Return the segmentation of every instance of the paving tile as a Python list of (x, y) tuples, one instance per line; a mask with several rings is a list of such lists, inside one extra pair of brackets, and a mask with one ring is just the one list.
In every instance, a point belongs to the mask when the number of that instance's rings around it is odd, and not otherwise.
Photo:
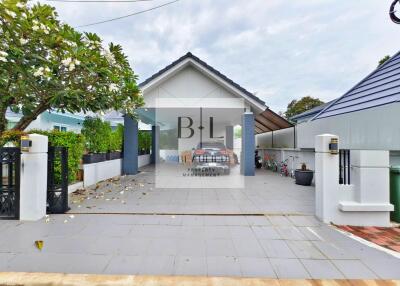
[(73, 273), (85, 273), (89, 274), (102, 273), (105, 269), (112, 257), (108, 255), (98, 255), (76, 254), (63, 254), (41, 253), (30, 254), (16, 255), (16, 257), (10, 261), (8, 271), (25, 272), (50, 272)]
[(245, 216), (226, 216), (225, 219), (225, 225), (232, 226), (248, 226), (249, 224)]
[(377, 257), (373, 258), (369, 258), (360, 260), (376, 274), (377, 274), (379, 278), (384, 279), (400, 279), (400, 259), (392, 257), (393, 258), (380, 258)]
[(150, 245), (150, 239), (142, 238), (135, 238), (127, 237), (119, 240), (118, 253), (122, 255), (144, 255), (148, 253), (148, 249)]
[(238, 259), (233, 257), (207, 257), (207, 275), (210, 276), (241, 276), (242, 274), (240, 264)]
[(296, 256), (287, 244), (287, 242), (283, 240), (259, 240), (262, 247), (263, 247), (268, 258), (296, 258)]
[(141, 268), (143, 257), (139, 256), (116, 256), (112, 257), (104, 272), (105, 274), (124, 275), (133, 275), (138, 274)]
[(287, 217), (291, 222), (294, 226), (307, 227), (313, 227), (320, 226), (322, 223), (317, 219), (313, 216), (305, 216), (299, 215), (301, 216), (287, 216)]
[(256, 258), (240, 257), (238, 259), (240, 266), (242, 274), (245, 277), (257, 277), (272, 278), (276, 278), (276, 275), (273, 269), (271, 264), (267, 258)]
[(268, 218), (272, 225), (277, 226), (293, 226), (292, 222), (285, 216), (275, 215), (271, 215), (273, 216), (268, 216)]
[(175, 257), (173, 256), (144, 256), (141, 262), (142, 264), (139, 270), (138, 274), (143, 275), (172, 275), (174, 271), (174, 265)]
[(259, 240), (253, 239), (245, 239), (237, 238), (232, 240), (238, 257), (245, 257), (262, 258), (266, 257), (264, 250), (258, 241)]
[(229, 239), (231, 236), (230, 230), (228, 226), (205, 226), (204, 228), (205, 238), (208, 239)]
[(182, 256), (204, 257), (206, 256), (206, 245), (205, 240), (201, 239), (180, 239), (178, 240), (177, 241), (177, 247), (178, 245), (177, 255)]
[(324, 240), (324, 238), (319, 235), (318, 232), (319, 227), (297, 227), (297, 228), (307, 240), (316, 241), (320, 240)]
[(208, 239), (204, 242), (206, 242), (206, 250), (207, 256), (237, 256), (232, 240), (224, 239)]
[(306, 269), (304, 267), (302, 263), (297, 259), (275, 258), (269, 258), (270, 262), (278, 278), (285, 279), (306, 279), (310, 278), (310, 276)]
[(16, 254), (8, 253), (0, 253), (0, 272), (3, 272), (7, 270), (9, 265), (10, 260), (13, 260), (11, 259), (15, 258)]
[(232, 238), (240, 238), (244, 239), (249, 238), (254, 238), (256, 237), (254, 232), (251, 227), (247, 226), (229, 226), (229, 231), (231, 235)]
[(356, 257), (349, 251), (341, 247), (336, 245), (332, 242), (320, 241), (313, 241), (312, 244), (316, 246), (320, 252), (322, 252), (327, 258), (332, 259), (356, 259)]
[(368, 267), (364, 265), (361, 261), (357, 260), (331, 260), (331, 261), (344, 275), (347, 279), (376, 279), (379, 277), (371, 271)]
[(286, 226), (279, 226), (275, 227), (275, 229), (279, 234), (282, 239), (291, 240), (306, 240), (306, 238), (296, 227)]
[(181, 275), (206, 276), (207, 274), (207, 264), (206, 257), (201, 257), (183, 256), (179, 256), (175, 258), (174, 275)]
[(152, 256), (173, 256), (177, 254), (178, 245), (177, 244), (177, 240), (173, 239), (169, 239), (162, 238), (158, 239), (151, 239), (148, 246), (146, 254)]
[(270, 226), (253, 226), (252, 228), (255, 234), (258, 239), (281, 239), (281, 237), (274, 227)]
[(249, 225), (256, 226), (271, 226), (271, 222), (269, 221), (268, 217), (264, 216), (247, 216), (246, 218), (248, 221)]
[(331, 261), (327, 260), (317, 260), (305, 259), (301, 259), (301, 261), (308, 271), (313, 279), (343, 279), (344, 277), (342, 273), (333, 265)]
[(225, 226), (226, 224), (225, 217), (223, 216), (218, 216), (210, 215), (208, 216), (203, 216), (203, 221), (205, 226)]
[(298, 258), (311, 259), (327, 259), (311, 242), (307, 241), (287, 241), (288, 245), (294, 253)]

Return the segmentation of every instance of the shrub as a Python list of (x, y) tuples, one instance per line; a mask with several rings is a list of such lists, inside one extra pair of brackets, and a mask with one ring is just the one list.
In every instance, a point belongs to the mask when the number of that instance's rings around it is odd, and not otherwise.
[(110, 139), (112, 131), (110, 124), (108, 122), (104, 122), (99, 118), (93, 118), (87, 117), (83, 123), (83, 127), (81, 131), (85, 138), (85, 143), (87, 150), (91, 153), (103, 153), (109, 151), (110, 145)]
[(3, 132), (0, 137), (0, 147), (2, 147), (6, 144), (8, 143), (12, 143), (15, 146), (19, 147), (20, 145), (20, 140), (21, 136), (26, 134), (26, 133), (22, 131), (13, 130), (9, 130)]
[(149, 131), (139, 130), (138, 136), (138, 140), (139, 154), (149, 154), (150, 152), (152, 141), (151, 143), (152, 139), (150, 132)]
[[(77, 172), (79, 171), (81, 159), (83, 155), (84, 151), (84, 137), (80, 134), (72, 132), (63, 132), (55, 130), (51, 131), (37, 130), (32, 130), (28, 132), (32, 134), (34, 133), (41, 134), (47, 136), (49, 141), (50, 145), (58, 147), (68, 147), (68, 181), (72, 182), (76, 180)], [(55, 165), (55, 173), (56, 183), (58, 183), (61, 176), (61, 168), (58, 162)]]
[(116, 130), (115, 130), (111, 133), (109, 145), (109, 151), (121, 151), (123, 146), (123, 136), (124, 128), (122, 124), (118, 124)]

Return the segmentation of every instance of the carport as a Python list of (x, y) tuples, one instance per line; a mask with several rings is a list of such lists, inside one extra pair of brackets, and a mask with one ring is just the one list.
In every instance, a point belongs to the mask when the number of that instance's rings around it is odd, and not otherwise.
[[(218, 141), (223, 143), (239, 157), (240, 166), (234, 174), (241, 176), (255, 176), (254, 166), (255, 134), (263, 133), (291, 127), (289, 122), (268, 108), (263, 101), (191, 53), (187, 53), (140, 84), (141, 89), (145, 102), (145, 106), (138, 110), (138, 120), (152, 126), (152, 163), (160, 165), (172, 157), (176, 161), (182, 162), (183, 155), (193, 150), (199, 142), (212, 141)], [(138, 173), (138, 138), (138, 121), (125, 115), (124, 120), (125, 127), (123, 173), (133, 175)], [(235, 140), (235, 127), (241, 128), (241, 140)], [(165, 170), (172, 169), (169, 165)]]

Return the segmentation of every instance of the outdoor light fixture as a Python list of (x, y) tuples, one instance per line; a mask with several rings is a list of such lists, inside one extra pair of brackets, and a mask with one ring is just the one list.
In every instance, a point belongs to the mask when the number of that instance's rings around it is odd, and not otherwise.
[(339, 153), (338, 150), (338, 138), (331, 138), (329, 145), (329, 150), (332, 155), (337, 155)]
[(32, 141), (30, 140), (28, 135), (23, 135), (25, 136), (21, 136), (21, 151), (28, 152), (29, 152), (29, 148), (32, 147)]
[(392, 21), (397, 24), (400, 24), (400, 16), (396, 16), (396, 14), (394, 13), (398, 12), (395, 10), (396, 6), (396, 4), (399, 4), (399, 7), (397, 8), (400, 8), (400, 0), (394, 0), (391, 5), (390, 8), (389, 14)]

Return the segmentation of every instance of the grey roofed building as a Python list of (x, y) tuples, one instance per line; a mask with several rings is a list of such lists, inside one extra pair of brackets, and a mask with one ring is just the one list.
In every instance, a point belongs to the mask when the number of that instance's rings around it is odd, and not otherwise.
[(291, 120), (297, 123), (324, 118), (330, 117), (342, 114), (354, 112), (397, 102), (400, 102), (400, 52), (399, 52), (382, 65), (377, 68), (371, 73), (342, 96), (327, 103), (292, 117)]
[(320, 111), (312, 120), (315, 120), (363, 110), (385, 105), (400, 102), (400, 51), (382, 65), (377, 68), (360, 82), (342, 96), (332, 102)]
[(313, 108), (300, 114), (298, 114), (290, 118), (291, 121), (298, 123), (304, 122), (308, 120), (313, 118), (316, 115), (322, 110), (334, 101), (330, 101), (328, 102), (323, 104), (319, 106)]

